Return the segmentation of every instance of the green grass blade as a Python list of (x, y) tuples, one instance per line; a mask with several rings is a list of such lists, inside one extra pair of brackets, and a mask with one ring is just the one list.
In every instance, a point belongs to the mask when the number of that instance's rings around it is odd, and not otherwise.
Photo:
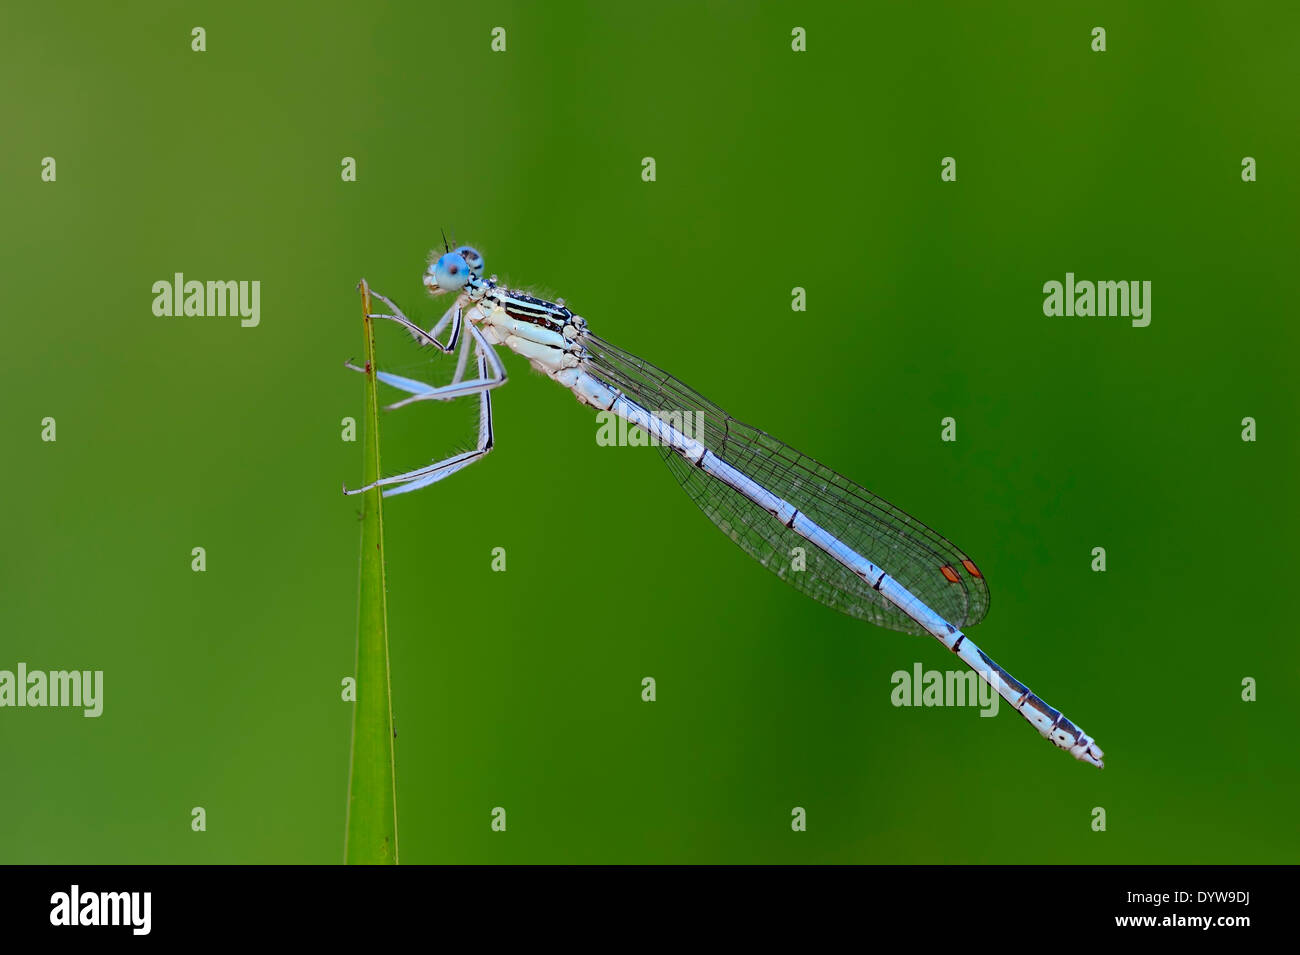
[[(377, 488), (359, 496), (362, 506), (356, 685), (345, 853), (346, 864), (395, 864), (398, 860), (395, 781), (395, 760), (388, 647), (381, 491)], [(370, 293), (364, 279), (359, 286), (362, 300), (366, 358), (363, 485), (372, 483), (380, 478), (378, 411), (375, 372), (375, 351)]]

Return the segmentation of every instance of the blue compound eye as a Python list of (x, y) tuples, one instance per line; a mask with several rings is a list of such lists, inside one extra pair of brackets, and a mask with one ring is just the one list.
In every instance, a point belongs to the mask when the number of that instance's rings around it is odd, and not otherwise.
[(453, 292), (461, 290), (471, 278), (471, 271), (465, 257), (458, 252), (451, 252), (445, 254), (438, 259), (430, 269), (431, 274), (440, 289)]
[(466, 244), (455, 249), (455, 253), (463, 257), (474, 276), (482, 276), (484, 265), (484, 259), (477, 249)]

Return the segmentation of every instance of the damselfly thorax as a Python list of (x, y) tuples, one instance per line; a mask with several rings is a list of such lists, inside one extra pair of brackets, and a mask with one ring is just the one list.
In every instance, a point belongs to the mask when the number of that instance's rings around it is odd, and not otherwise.
[(464, 319), (480, 327), (490, 344), (503, 346), (529, 360), (535, 368), (571, 387), (572, 375), (562, 376), (562, 372), (576, 368), (584, 351), (579, 339), (587, 324), (561, 302), (552, 302), (498, 286), (492, 279), (480, 280), (464, 292), (467, 308)]

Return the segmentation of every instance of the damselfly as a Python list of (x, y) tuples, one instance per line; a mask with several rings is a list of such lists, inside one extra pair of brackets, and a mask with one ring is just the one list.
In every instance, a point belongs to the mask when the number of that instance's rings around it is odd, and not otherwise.
[[(387, 497), (438, 483), (488, 454), (493, 446), (491, 391), (508, 380), (496, 346), (505, 346), (574, 393), (580, 402), (613, 414), (644, 431), (656, 444), (683, 488), (717, 526), (761, 564), (808, 595), (837, 610), (885, 628), (935, 637), (992, 687), (1049, 740), (1078, 759), (1102, 767), (1102, 752), (1093, 739), (995, 663), (960, 630), (980, 622), (988, 608), (988, 587), (982, 573), (965, 552), (917, 520), (858, 485), (767, 434), (741, 422), (660, 369), (594, 335), (561, 300), (551, 302), (498, 285), (495, 276), (485, 277), (483, 256), (471, 246), (445, 249), (423, 275), (430, 294), (455, 293), (455, 301), (428, 332), (409, 320), (390, 299), (370, 291), (389, 311), (370, 315), (404, 325), (417, 340), (459, 357), (451, 383), (438, 387), (390, 373), (376, 372), (378, 379), (410, 396), (388, 407), (477, 395), (479, 403), (478, 443), (473, 449), (345, 493), (357, 494), (380, 486)], [(466, 378), (471, 340), (476, 364), (474, 377)], [(446, 343), (437, 337), (450, 325)], [(790, 559), (802, 547), (803, 561)]]

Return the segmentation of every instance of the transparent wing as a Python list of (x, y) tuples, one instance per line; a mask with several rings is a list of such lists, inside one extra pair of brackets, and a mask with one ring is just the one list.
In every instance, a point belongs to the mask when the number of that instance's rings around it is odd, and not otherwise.
[[(722, 409), (650, 363), (585, 332), (586, 369), (655, 414), (683, 414), (682, 420), (712, 452), (790, 504), (900, 582), (929, 607), (962, 630), (984, 618), (990, 602), (987, 583), (972, 560), (961, 549), (914, 518), (846, 478), (769, 435), (726, 414)], [(870, 585), (728, 485), (690, 464), (666, 446), (659, 448), (665, 460), (687, 493), (719, 528), (761, 564), (809, 596), (841, 612), (890, 629), (921, 635), (924, 631)]]

